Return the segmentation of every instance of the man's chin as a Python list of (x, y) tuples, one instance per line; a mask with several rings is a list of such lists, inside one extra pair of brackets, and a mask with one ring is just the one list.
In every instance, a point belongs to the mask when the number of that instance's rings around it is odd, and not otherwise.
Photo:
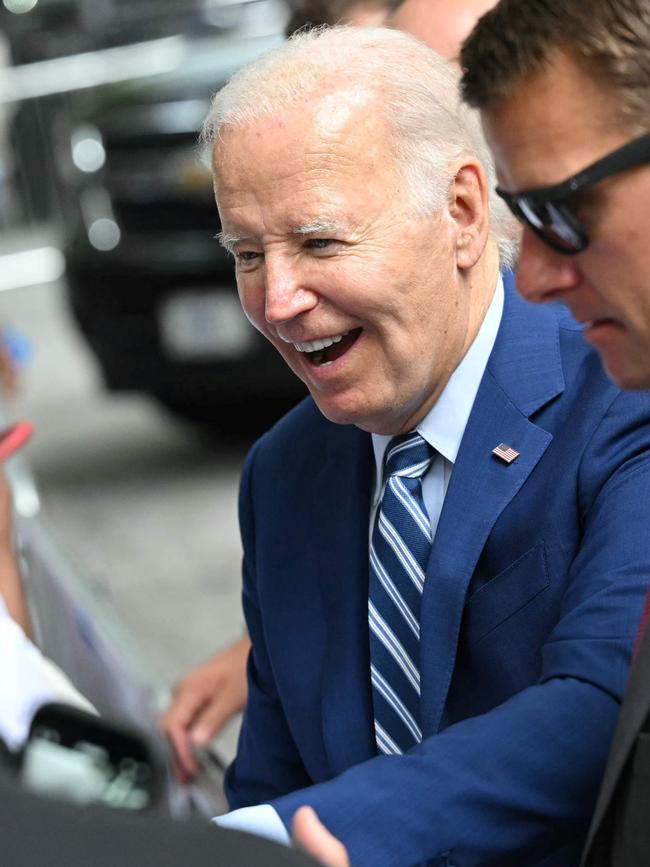
[(314, 400), (318, 408), (325, 418), (333, 423), (342, 425), (353, 424), (361, 427), (360, 418), (364, 415), (353, 411), (349, 408), (340, 407), (327, 400), (319, 399), (319, 395), (311, 393)]
[(337, 405), (332, 402), (320, 400), (317, 396), (312, 393), (312, 397), (322, 414), (332, 423), (343, 425), (353, 425), (368, 433), (392, 436), (403, 432), (403, 426), (393, 412), (384, 408), (371, 408), (366, 405), (362, 406), (348, 406)]
[(643, 354), (627, 357), (609, 357), (605, 354), (602, 358), (603, 365), (608, 376), (616, 385), (625, 390), (643, 390), (650, 389), (650, 349), (647, 354)]
[(354, 425), (365, 431), (374, 432), (378, 417), (381, 413), (374, 412), (366, 403), (352, 400), (345, 400), (343, 396), (339, 395), (339, 399), (334, 399), (330, 396), (326, 397), (310, 389), (311, 396), (322, 414), (330, 421), (335, 424), (346, 425)]

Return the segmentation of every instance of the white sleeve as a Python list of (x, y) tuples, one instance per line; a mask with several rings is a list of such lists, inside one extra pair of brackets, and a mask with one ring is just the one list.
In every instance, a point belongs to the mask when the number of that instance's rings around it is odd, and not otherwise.
[(38, 649), (25, 635), (21, 628), (9, 615), (3, 600), (0, 595), (0, 736), (10, 750), (18, 750), (24, 745), (34, 713), (42, 704), (53, 700), (53, 694), (47, 682), (44, 672), (42, 655)]
[(291, 840), (283, 822), (274, 808), (267, 804), (238, 809), (212, 819), (213, 822), (221, 827), (252, 833), (290, 847)]

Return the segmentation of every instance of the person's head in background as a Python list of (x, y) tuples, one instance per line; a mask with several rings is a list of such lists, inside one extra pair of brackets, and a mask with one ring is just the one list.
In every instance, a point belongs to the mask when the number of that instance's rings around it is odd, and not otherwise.
[[(500, 186), (507, 194), (527, 193), (523, 196), (510, 196), (510, 206), (525, 226), (518, 275), (519, 290), (532, 301), (565, 301), (577, 319), (585, 323), (585, 336), (598, 350), (611, 377), (624, 388), (650, 387), (650, 84), (650, 2), (644, 0), (503, 0), (481, 21), (463, 46), (460, 60), (465, 71), (463, 85), (466, 101), (481, 110), (484, 128), (495, 159)], [(593, 166), (609, 155), (607, 162)]]
[(479, 18), (495, 5), (496, 0), (404, 0), (398, 3), (388, 22), (391, 27), (411, 34), (448, 59), (457, 62), (462, 42), (470, 32)]
[(290, 5), (292, 13), (285, 29), (287, 36), (303, 28), (307, 29), (323, 25), (348, 24), (358, 26), (380, 26), (384, 24), (399, 0), (291, 0)]

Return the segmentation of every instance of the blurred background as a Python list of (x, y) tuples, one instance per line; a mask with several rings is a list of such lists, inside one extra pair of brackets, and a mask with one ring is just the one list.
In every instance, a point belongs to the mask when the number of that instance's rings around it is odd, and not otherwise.
[[(236, 513), (237, 484), (243, 458), (253, 438), (304, 394), (301, 385), (241, 314), (229, 260), (213, 237), (220, 229), (209, 176), (200, 156), (196, 139), (211, 96), (237, 67), (281, 40), (289, 12), (284, 0), (0, 0), (0, 336), (17, 384), (2, 400), (6, 419), (29, 418), (37, 432), (26, 452), (47, 518), (79, 572), (109, 598), (155, 668), (169, 684), (241, 633), (239, 540)], [(222, 753), (233, 754), (234, 726), (221, 739)]]

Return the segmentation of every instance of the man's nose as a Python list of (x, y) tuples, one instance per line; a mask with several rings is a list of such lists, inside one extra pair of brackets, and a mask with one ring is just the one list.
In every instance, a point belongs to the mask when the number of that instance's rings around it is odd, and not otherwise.
[(579, 270), (574, 257), (561, 254), (549, 247), (530, 228), (525, 227), (522, 235), (520, 257), (517, 269), (517, 286), (520, 293), (525, 299), (534, 303), (542, 303), (559, 300), (579, 283)]
[(314, 308), (319, 300), (315, 291), (309, 288), (301, 275), (301, 269), (285, 259), (267, 256), (265, 263), (265, 318), (270, 324), (277, 325), (290, 320)]

